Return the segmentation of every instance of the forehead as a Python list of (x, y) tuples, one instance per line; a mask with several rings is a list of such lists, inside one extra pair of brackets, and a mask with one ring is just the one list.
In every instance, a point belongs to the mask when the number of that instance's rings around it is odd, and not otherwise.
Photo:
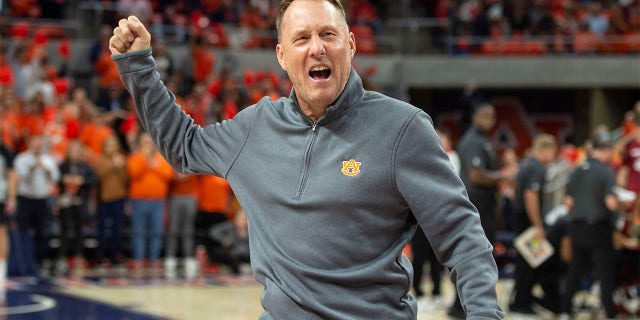
[(345, 24), (344, 18), (335, 6), (328, 1), (320, 0), (298, 0), (292, 2), (285, 12), (282, 18), (282, 33), (295, 33), (309, 28), (328, 27), (339, 27)]

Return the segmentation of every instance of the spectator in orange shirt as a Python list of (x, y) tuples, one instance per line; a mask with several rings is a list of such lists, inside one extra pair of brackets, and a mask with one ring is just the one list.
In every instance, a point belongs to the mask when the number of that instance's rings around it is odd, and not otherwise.
[(175, 172), (155, 148), (151, 139), (146, 133), (142, 133), (139, 137), (138, 151), (131, 154), (127, 160), (127, 171), (129, 175), (129, 198), (131, 202), (131, 232), (133, 263), (135, 275), (140, 277), (144, 258), (148, 258), (154, 272), (159, 270), (161, 264), (159, 260), (162, 246), (164, 202), (168, 195), (169, 184)]
[(194, 122), (202, 126), (206, 124), (207, 115), (214, 104), (214, 99), (212, 95), (207, 91), (206, 86), (202, 83), (197, 83), (194, 87), (192, 92), (186, 97), (185, 104), (180, 106), (183, 106), (183, 110), (193, 118)]
[(41, 95), (37, 94), (34, 98), (26, 102), (24, 105), (20, 119), (20, 126), (19, 131), (23, 141), (27, 142), (31, 136), (42, 135), (46, 123), (45, 116), (45, 106), (41, 98)]
[(203, 37), (196, 37), (192, 48), (193, 70), (193, 79), (195, 83), (200, 83), (202, 82), (207, 83), (210, 78), (213, 74), (215, 63), (215, 57), (212, 52), (209, 51), (202, 38)]
[(13, 91), (9, 86), (2, 89), (2, 95), (0, 98), (0, 140), (9, 148), (14, 151), (17, 151), (20, 138), (19, 132), (20, 122), (20, 103)]
[(232, 191), (228, 183), (225, 179), (219, 177), (208, 175), (204, 175), (199, 177), (198, 194), (198, 211), (196, 219), (196, 234), (202, 237), (197, 240), (206, 247), (211, 261), (220, 262), (216, 257), (222, 248), (221, 243), (209, 237), (209, 230), (213, 227), (228, 220), (233, 199)]
[(198, 262), (194, 257), (194, 237), (195, 219), (197, 211), (196, 186), (197, 178), (196, 176), (180, 174), (176, 171), (170, 185), (169, 212), (169, 227), (167, 236), (165, 256), (165, 274), (169, 277), (175, 277), (177, 262), (176, 258), (178, 250), (178, 239), (181, 240), (184, 274), (187, 279), (192, 278), (196, 276)]
[(102, 152), (102, 147), (106, 139), (114, 135), (113, 129), (105, 123), (107, 121), (106, 116), (108, 115), (99, 114), (94, 110), (92, 115), (88, 115), (87, 122), (85, 122), (80, 132), (79, 138), (88, 148), (88, 159), (90, 163), (94, 163), (94, 161)]
[(43, 134), (49, 138), (50, 149), (53, 155), (57, 162), (62, 163), (65, 157), (69, 143), (69, 137), (67, 134), (67, 126), (65, 118), (63, 112), (57, 109), (53, 114), (53, 119), (47, 122), (43, 130)]

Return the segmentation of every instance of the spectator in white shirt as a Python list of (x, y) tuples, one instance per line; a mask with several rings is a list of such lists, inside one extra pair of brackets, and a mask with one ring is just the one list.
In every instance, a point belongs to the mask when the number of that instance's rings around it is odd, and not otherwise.
[(17, 253), (24, 257), (25, 265), (21, 272), (31, 276), (36, 273), (36, 267), (44, 262), (46, 256), (47, 244), (46, 237), (48, 232), (47, 228), (51, 225), (52, 217), (52, 209), (51, 202), (52, 192), (60, 177), (58, 165), (52, 155), (46, 150), (43, 136), (32, 136), (29, 141), (29, 149), (15, 156), (14, 167), (18, 180), (17, 193), (18, 197), (16, 213), (19, 235), (21, 236), (23, 252)]

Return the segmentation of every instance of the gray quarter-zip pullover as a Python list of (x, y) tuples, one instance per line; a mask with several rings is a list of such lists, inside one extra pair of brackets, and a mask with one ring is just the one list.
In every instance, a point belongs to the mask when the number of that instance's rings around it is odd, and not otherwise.
[(348, 83), (338, 99), (316, 123), (303, 114), (297, 104), (294, 89), (289, 97), (275, 101), (265, 98), (241, 112), (232, 120), (203, 127), (196, 125), (175, 103), (175, 98), (160, 81), (150, 49), (113, 56), (124, 83), (133, 97), (142, 125), (154, 140), (159, 150), (176, 169), (185, 173), (214, 174), (227, 179), (248, 216), (251, 262), (254, 276), (265, 287), (261, 299), (265, 311), (259, 319), (417, 319), (416, 301), (409, 293), (413, 273), (410, 262), (401, 252), (414, 233), (417, 222), (422, 226), (441, 262), (450, 268), (469, 319), (501, 319), (504, 315), (497, 303), (496, 294), (497, 269), (492, 256), (492, 249), (483, 232), (478, 215), (440, 144), (428, 115), (415, 107), (375, 92), (365, 91), (357, 74), (352, 70)]

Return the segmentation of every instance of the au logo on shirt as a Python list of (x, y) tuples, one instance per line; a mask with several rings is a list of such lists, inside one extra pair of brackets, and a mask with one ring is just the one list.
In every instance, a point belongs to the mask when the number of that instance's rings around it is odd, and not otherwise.
[(360, 169), (361, 162), (358, 162), (353, 159), (351, 159), (347, 161), (342, 161), (342, 168), (341, 170), (344, 175), (349, 176), (355, 176), (360, 173)]

